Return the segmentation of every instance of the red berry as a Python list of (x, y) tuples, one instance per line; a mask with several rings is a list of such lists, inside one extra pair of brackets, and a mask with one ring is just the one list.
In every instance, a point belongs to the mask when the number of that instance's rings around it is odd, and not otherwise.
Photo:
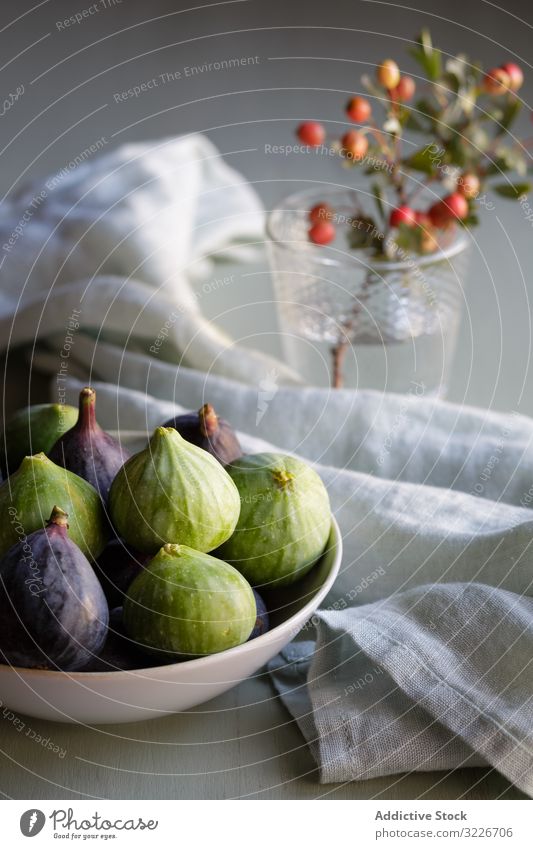
[(371, 114), (371, 106), (368, 100), (360, 96), (356, 96), (351, 98), (346, 107), (346, 112), (349, 118), (353, 121), (361, 124), (367, 122)]
[(444, 202), (450, 211), (452, 216), (459, 219), (463, 219), (468, 216), (469, 208), (466, 198), (461, 193), (455, 192), (444, 198)]
[(390, 215), (389, 221), (390, 227), (397, 227), (402, 224), (410, 227), (416, 225), (416, 215), (413, 209), (405, 204), (393, 209)]
[(310, 222), (314, 224), (320, 221), (325, 221), (332, 218), (333, 214), (333, 210), (329, 204), (321, 202), (311, 208), (308, 215)]
[(517, 91), (522, 85), (524, 80), (524, 76), (522, 70), (517, 64), (510, 62), (502, 65), (501, 68), (509, 77), (510, 81), (510, 87), (513, 91)]
[(433, 226), (438, 228), (442, 228), (450, 224), (452, 220), (449, 209), (443, 201), (438, 201), (429, 208), (428, 215)]
[(331, 242), (335, 237), (335, 228), (331, 222), (327, 221), (319, 221), (310, 228), (308, 232), (309, 239), (314, 243), (320, 245), (325, 245)]
[(366, 155), (368, 148), (368, 141), (366, 137), (361, 131), (351, 130), (344, 134), (341, 141), (344, 155), (349, 158), (359, 162)]
[(312, 121), (301, 123), (297, 130), (297, 137), (303, 144), (311, 146), (318, 146), (322, 144), (326, 137), (325, 128), (320, 123)]
[(408, 76), (401, 76), (399, 83), (392, 89), (390, 93), (393, 98), (403, 102), (406, 102), (411, 100), (415, 94), (416, 86), (414, 79)]
[(432, 226), (432, 222), (429, 214), (421, 211), (414, 211), (415, 220), (416, 224), (421, 228), (426, 229)]
[(489, 94), (496, 96), (502, 95), (508, 91), (511, 85), (511, 79), (508, 73), (502, 68), (494, 68), (487, 73), (484, 78), (482, 84), (483, 89)]
[(400, 83), (400, 71), (395, 61), (389, 59), (382, 62), (377, 69), (376, 74), (378, 82), (385, 88), (389, 90), (393, 89)]

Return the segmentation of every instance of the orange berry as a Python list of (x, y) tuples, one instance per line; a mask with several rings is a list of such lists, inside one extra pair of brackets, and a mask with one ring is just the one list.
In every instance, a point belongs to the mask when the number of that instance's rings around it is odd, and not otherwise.
[(324, 202), (320, 202), (312, 207), (308, 215), (309, 221), (314, 224), (320, 221), (325, 221), (332, 218), (333, 214), (333, 210), (330, 205)]
[(480, 181), (476, 174), (464, 173), (457, 179), (457, 189), (466, 199), (473, 199), (479, 194), (480, 188)]
[(301, 123), (297, 130), (297, 137), (304, 145), (313, 146), (318, 146), (322, 144), (326, 137), (326, 131), (322, 124), (314, 121)]
[(346, 112), (349, 118), (353, 121), (361, 124), (367, 122), (371, 114), (371, 105), (368, 100), (362, 97), (356, 96), (350, 99), (346, 107)]
[(467, 217), (469, 210), (468, 202), (464, 196), (458, 192), (454, 192), (436, 203), (429, 209), (429, 216), (433, 225), (439, 228), (447, 227), (454, 219), (463, 219)]
[(494, 96), (499, 96), (509, 91), (511, 84), (511, 79), (508, 73), (502, 68), (494, 68), (487, 73), (483, 79), (482, 86), (485, 92)]
[(432, 223), (430, 217), (427, 213), (420, 211), (415, 211), (414, 216), (415, 214), (415, 221), (418, 226), (424, 229), (432, 226)]
[(415, 94), (416, 86), (414, 79), (409, 76), (401, 76), (399, 83), (390, 92), (393, 98), (403, 102), (407, 102), (411, 100)]
[(435, 252), (439, 247), (438, 239), (436, 233), (431, 229), (424, 229), (421, 234), (420, 241), (420, 249), (422, 253), (426, 254)]
[(351, 130), (344, 134), (341, 141), (344, 155), (348, 158), (357, 161), (363, 159), (367, 152), (368, 148), (368, 140), (364, 134), (355, 130)]
[(390, 227), (397, 227), (403, 224), (407, 226), (414, 226), (416, 223), (416, 215), (413, 209), (407, 205), (402, 205), (392, 210), (389, 220)]
[(376, 74), (378, 82), (385, 88), (389, 90), (393, 89), (400, 83), (400, 71), (397, 64), (392, 60), (389, 59), (382, 62), (377, 68)]
[(515, 63), (510, 62), (502, 65), (501, 68), (509, 77), (510, 81), (510, 87), (514, 92), (521, 88), (524, 80), (524, 76), (520, 67)]
[(335, 228), (331, 222), (327, 221), (319, 221), (310, 228), (308, 232), (309, 239), (314, 243), (320, 245), (325, 245), (331, 242), (335, 237)]

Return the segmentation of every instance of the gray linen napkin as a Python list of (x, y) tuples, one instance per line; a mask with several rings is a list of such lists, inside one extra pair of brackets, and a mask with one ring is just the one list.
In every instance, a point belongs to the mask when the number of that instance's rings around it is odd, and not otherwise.
[(409, 771), (425, 771), (491, 764), (527, 793), (533, 796), (533, 599), (482, 584), (454, 583), (422, 586), (377, 602), (342, 610), (322, 610), (316, 615), (317, 642), (293, 642), (269, 666), (275, 686), (308, 742), (324, 783), (349, 781)]

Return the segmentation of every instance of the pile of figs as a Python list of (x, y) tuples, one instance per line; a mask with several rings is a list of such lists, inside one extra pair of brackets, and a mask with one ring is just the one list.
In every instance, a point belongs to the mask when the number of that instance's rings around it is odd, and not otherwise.
[(52, 404), (26, 407), (6, 423), (1, 461), (5, 478), (0, 490), (0, 663), (33, 668), (95, 672), (142, 668), (204, 656), (228, 649), (260, 636), (269, 629), (269, 602), (279, 604), (276, 593), (305, 576), (323, 555), (332, 528), (328, 494), (318, 474), (301, 460), (277, 453), (245, 455), (231, 426), (208, 403), (198, 412), (175, 417), (156, 429), (144, 448), (134, 455), (96, 423), (96, 391), (87, 387), (80, 392), (79, 409)]

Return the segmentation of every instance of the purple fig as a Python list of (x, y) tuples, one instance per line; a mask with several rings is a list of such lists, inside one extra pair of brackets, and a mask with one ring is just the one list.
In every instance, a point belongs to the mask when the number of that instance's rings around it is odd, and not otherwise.
[[(164, 664), (164, 660), (154, 659), (153, 655), (145, 654), (139, 646), (127, 636), (123, 628), (122, 619), (123, 607), (117, 607), (110, 611), (109, 629), (105, 644), (98, 657), (94, 657), (81, 671), (86, 672), (114, 672), (124, 670), (142, 669)], [(176, 662), (176, 658), (174, 657), (168, 662)]]
[(109, 610), (102, 588), (87, 558), (68, 536), (67, 514), (58, 507), (54, 507), (46, 527), (36, 531), (11, 547), (0, 562), (0, 656), (7, 664), (32, 668), (76, 670), (85, 666), (92, 657), (100, 652), (104, 644), (108, 628)]
[(134, 578), (139, 574), (150, 559), (150, 555), (140, 553), (128, 548), (120, 539), (113, 539), (106, 547), (96, 562), (95, 569), (111, 609), (122, 604), (123, 598)]
[(97, 424), (95, 410), (97, 393), (91, 388), (87, 387), (82, 390), (79, 397), (79, 410), (78, 421), (73, 427), (60, 437), (51, 450), (49, 456), (52, 461), (83, 478), (94, 486), (106, 504), (110, 486), (119, 469), (130, 456), (120, 443), (107, 433)]
[(190, 413), (181, 415), (167, 421), (164, 426), (176, 429), (185, 440), (205, 450), (217, 459), (224, 467), (244, 455), (237, 437), (231, 425), (223, 419), (218, 417), (213, 407), (209, 404), (205, 404), (197, 413)]
[(262, 597), (256, 590), (252, 588), (256, 603), (256, 610), (257, 616), (254, 628), (248, 639), (248, 641), (264, 634), (269, 630), (270, 626), (269, 616), (266, 605)]

